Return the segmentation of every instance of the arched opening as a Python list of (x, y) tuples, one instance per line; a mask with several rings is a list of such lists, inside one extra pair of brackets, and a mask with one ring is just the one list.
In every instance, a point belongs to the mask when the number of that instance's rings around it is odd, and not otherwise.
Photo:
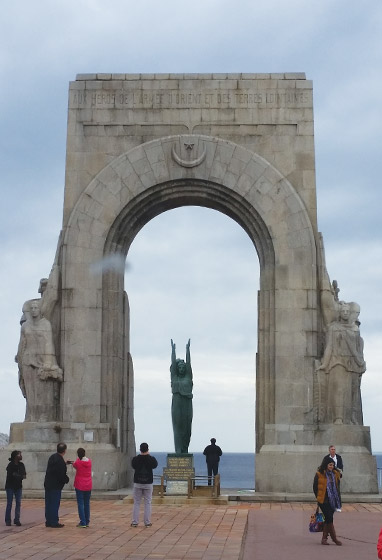
[[(256, 368), (256, 489), (285, 488), (283, 473), (275, 486), (269, 475), (269, 459), (280, 458), (280, 445), (288, 445), (290, 463), (295, 460), (295, 445), (300, 438), (300, 426), (313, 422), (314, 412), (312, 367), (317, 351), (317, 258), (315, 237), (307, 210), (293, 186), (263, 158), (231, 143), (210, 137), (200, 137), (204, 160), (198, 161), (195, 169), (185, 166), (172, 157), (174, 143), (182, 143), (183, 137), (167, 137), (136, 148), (112, 161), (88, 186), (78, 201), (70, 217), (63, 240), (63, 318), (62, 343), (66, 381), (63, 392), (63, 419), (96, 423), (101, 437), (117, 450), (114, 461), (125, 460), (133, 448), (133, 369), (130, 351), (130, 311), (123, 270), (109, 270), (98, 276), (91, 275), (89, 266), (94, 262), (117, 255), (126, 256), (136, 236), (153, 218), (176, 208), (196, 206), (218, 211), (233, 219), (247, 234), (256, 249), (260, 270), (258, 301), (258, 334)], [(92, 393), (84, 391), (82, 380), (91, 380)], [(112, 472), (124, 472), (120, 464)]]
[[(178, 357), (184, 357), (186, 340), (191, 336), (191, 354), (194, 376), (194, 416), (190, 450), (194, 455), (198, 474), (205, 474), (205, 462), (201, 453), (211, 437), (216, 437), (224, 452), (221, 468), (222, 486), (252, 488), (254, 483), (253, 460), (255, 448), (255, 385), (257, 322), (257, 299), (259, 268), (253, 244), (241, 227), (219, 212), (198, 207), (183, 207), (162, 214), (149, 222), (139, 233), (131, 245), (127, 259), (129, 266), (125, 275), (125, 288), (129, 295), (130, 313), (130, 347), (134, 362), (134, 413), (136, 442), (149, 441), (152, 451), (174, 452), (171, 419), (171, 394), (169, 373), (170, 353), (170, 337), (175, 339)], [(243, 463), (243, 471), (238, 477), (231, 464)], [(165, 455), (155, 453), (160, 462)]]
[[(262, 369), (269, 382), (262, 386), (261, 392), (257, 391), (256, 402), (256, 420), (257, 448), (263, 444), (264, 430), (265, 423), (273, 419), (274, 413), (272, 393), (274, 389), (273, 375), (274, 369), (273, 359), (268, 356), (274, 346), (273, 329), (274, 319), (272, 307), (272, 298), (274, 266), (274, 251), (269, 232), (260, 216), (245, 199), (221, 185), (206, 181), (194, 179), (183, 179), (160, 184), (148, 189), (133, 199), (121, 212), (110, 229), (105, 246), (105, 254), (121, 253), (126, 255), (136, 235), (150, 220), (168, 210), (185, 206), (199, 206), (217, 210), (234, 219), (248, 235), (257, 251), (260, 264), (260, 283), (259, 312), (262, 318), (263, 328), (259, 329), (258, 346), (266, 348), (266, 352), (262, 357)], [(128, 351), (124, 340), (129, 336), (130, 314), (124, 293), (124, 278), (120, 271), (110, 270), (103, 276), (103, 350), (101, 419), (105, 422), (114, 421), (118, 418), (127, 418), (127, 412), (123, 411), (124, 405), (110, 398), (110, 393), (123, 377), (123, 356)], [(119, 313), (115, 313), (115, 309), (127, 309), (124, 317)], [(133, 407), (130, 395), (130, 403), (126, 403), (126, 408)], [(126, 383), (131, 385), (131, 381), (126, 374)]]

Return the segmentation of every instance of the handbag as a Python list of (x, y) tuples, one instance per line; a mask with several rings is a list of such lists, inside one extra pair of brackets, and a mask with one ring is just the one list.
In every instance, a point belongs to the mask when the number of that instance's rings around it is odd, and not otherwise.
[(309, 531), (314, 533), (323, 531), (324, 519), (324, 515), (319, 511), (319, 507), (317, 506), (315, 513), (312, 514), (310, 518), (309, 529)]

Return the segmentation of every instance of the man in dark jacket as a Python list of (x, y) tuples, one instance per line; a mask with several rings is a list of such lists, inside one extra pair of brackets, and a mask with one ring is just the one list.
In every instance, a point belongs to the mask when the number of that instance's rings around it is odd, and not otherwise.
[(329, 454), (324, 457), (324, 458), (328, 458), (330, 457), (333, 461), (335, 465), (335, 468), (341, 472), (342, 474), (343, 470), (343, 463), (342, 458), (340, 455), (336, 454), (336, 449), (334, 445), (330, 445), (329, 448)]
[(153, 470), (159, 465), (155, 457), (150, 455), (149, 448), (147, 443), (141, 443), (140, 448), (140, 454), (132, 458), (132, 466), (134, 470), (134, 501), (132, 521), (131, 526), (136, 527), (139, 521), (139, 515), (141, 499), (144, 498), (144, 523), (146, 527), (150, 527), (152, 525), (151, 520), (151, 504), (153, 488)]
[(210, 439), (211, 444), (204, 449), (203, 453), (206, 457), (207, 468), (208, 472), (208, 485), (211, 485), (212, 481), (212, 473), (215, 477), (218, 473), (218, 469), (220, 458), (222, 454), (222, 451), (220, 447), (216, 445), (216, 441), (215, 437)]
[(65, 526), (59, 522), (58, 510), (59, 511), (62, 489), (69, 480), (67, 473), (67, 464), (64, 458), (66, 452), (67, 446), (64, 442), (57, 445), (57, 452), (50, 456), (48, 461), (44, 483), (45, 493), (45, 509), (46, 527), (57, 528), (61, 528)]

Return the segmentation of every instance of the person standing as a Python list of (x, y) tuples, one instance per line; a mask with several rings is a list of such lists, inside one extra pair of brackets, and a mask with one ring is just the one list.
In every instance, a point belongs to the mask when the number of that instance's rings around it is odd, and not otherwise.
[(88, 528), (90, 521), (90, 501), (92, 486), (92, 464), (90, 459), (85, 456), (86, 454), (85, 449), (80, 448), (76, 451), (78, 457), (72, 466), (76, 469), (76, 473), (74, 481), (74, 486), (76, 494), (79, 518), (79, 524), (76, 526), (83, 528)]
[(152, 525), (151, 520), (151, 504), (153, 488), (153, 470), (159, 465), (155, 457), (150, 455), (148, 443), (143, 442), (140, 446), (140, 454), (132, 458), (132, 466), (134, 470), (134, 502), (131, 526), (133, 527), (137, 527), (139, 522), (140, 504), (143, 496), (144, 502), (144, 526), (149, 527)]
[(206, 457), (207, 468), (208, 474), (208, 485), (212, 485), (212, 473), (215, 477), (218, 473), (218, 469), (220, 458), (222, 455), (222, 451), (220, 447), (216, 445), (216, 441), (215, 437), (210, 439), (211, 444), (204, 449), (203, 453)]
[(323, 513), (325, 518), (321, 543), (323, 545), (329, 545), (327, 540), (329, 534), (336, 545), (340, 546), (343, 543), (337, 539), (333, 521), (333, 514), (340, 506), (340, 493), (339, 488), (340, 472), (335, 467), (333, 459), (325, 457), (316, 474), (313, 483), (313, 490), (320, 508)]
[(381, 560), (382, 560), (382, 527), (379, 534), (379, 536), (377, 544), (377, 549), (378, 559)]
[(334, 445), (330, 445), (329, 448), (329, 454), (324, 457), (324, 458), (328, 458), (330, 457), (333, 461), (335, 465), (335, 468), (341, 472), (342, 474), (343, 470), (343, 461), (341, 456), (337, 454), (336, 453), (336, 449)]
[[(343, 463), (342, 458), (340, 455), (336, 454), (336, 449), (334, 445), (330, 445), (329, 448), (329, 454), (324, 457), (324, 459), (329, 459), (333, 460), (335, 467), (340, 473), (340, 478), (342, 478), (343, 467)], [(337, 508), (337, 512), (341, 512), (341, 509), (342, 505), (340, 502), (340, 506)], [(339, 486), (339, 490), (340, 488), (340, 480), (338, 484)], [(340, 500), (341, 500), (341, 496), (340, 496)]]
[(11, 526), (11, 517), (13, 498), (15, 496), (15, 501), (14, 524), (17, 526), (21, 526), (20, 515), (22, 492), (22, 482), (26, 477), (26, 472), (25, 467), (22, 461), (22, 456), (21, 451), (13, 450), (6, 469), (6, 479), (5, 486), (7, 502), (5, 514), (5, 522), (6, 526)]
[(61, 528), (65, 525), (60, 523), (58, 514), (59, 510), (62, 490), (65, 484), (69, 482), (69, 479), (67, 475), (67, 462), (63, 459), (67, 449), (66, 443), (59, 443), (57, 446), (57, 452), (50, 456), (48, 461), (44, 483), (45, 493), (45, 511), (46, 527), (55, 528)]

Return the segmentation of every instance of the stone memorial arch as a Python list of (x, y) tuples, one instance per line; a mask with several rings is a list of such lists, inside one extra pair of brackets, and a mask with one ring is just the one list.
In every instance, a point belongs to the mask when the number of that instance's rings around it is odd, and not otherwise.
[[(362, 344), (356, 321), (360, 310), (352, 303), (342, 319), (339, 297), (326, 272), (322, 240), (317, 228), (313, 129), (312, 85), (303, 74), (294, 74), (150, 75), (80, 75), (70, 84), (64, 216), (54, 267), (39, 302), (42, 317), (50, 323), (61, 378), (46, 373), (45, 380), (51, 388), (45, 410), (30, 405), (25, 422), (11, 425), (11, 447), (22, 449), (30, 464), (27, 485), (41, 488), (46, 459), (57, 441), (64, 440), (72, 450), (84, 444), (93, 458), (95, 489), (115, 489), (131, 483), (130, 457), (135, 454), (133, 396), (133, 365), (129, 345), (130, 311), (124, 284), (124, 260), (137, 233), (154, 217), (167, 210), (188, 205), (208, 207), (228, 215), (244, 229), (253, 242), (260, 265), (260, 287), (258, 295), (258, 348), (254, 368), (256, 375), (256, 490), (268, 492), (310, 492), (313, 475), (329, 444), (336, 444), (347, 465), (342, 489), (354, 492), (377, 492), (375, 461), (371, 454), (369, 429), (363, 426), (359, 384), (363, 372), (362, 349), (358, 351), (358, 371), (342, 369), (337, 376), (331, 372), (328, 337), (346, 327), (351, 347)], [(39, 320), (37, 306), (26, 302), (23, 313), (32, 314), (23, 328), (25, 341)], [(331, 402), (333, 379), (341, 385), (342, 402)], [(20, 349), (20, 379), (26, 369)]]

